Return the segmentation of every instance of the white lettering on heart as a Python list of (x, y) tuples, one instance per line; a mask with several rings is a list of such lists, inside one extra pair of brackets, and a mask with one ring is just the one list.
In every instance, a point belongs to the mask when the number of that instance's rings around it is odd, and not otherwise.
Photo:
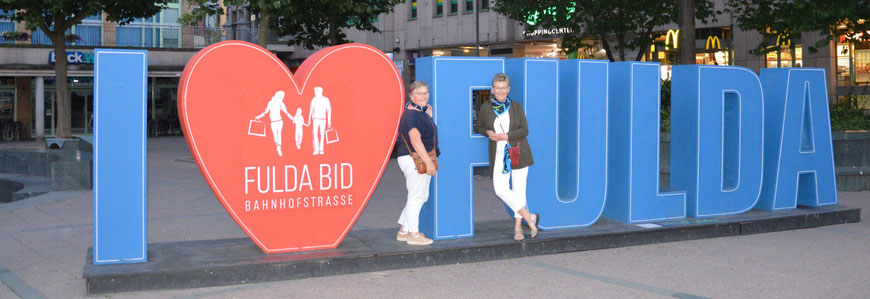
[[(249, 191), (255, 185), (259, 194), (269, 194), (276, 195), (280, 193), (290, 193), (302, 191), (306, 185), (308, 191), (314, 191), (315, 187), (312, 183), (308, 165), (284, 165), (282, 166), (250, 166), (244, 167), (244, 185), (245, 195), (249, 195)], [(261, 199), (245, 199), (245, 212), (304, 208), (315, 207), (336, 207), (352, 205), (352, 194), (330, 194), (299, 197)], [(333, 164), (319, 164), (317, 168), (319, 177), (317, 189), (321, 191), (336, 190), (347, 190), (353, 187), (353, 165), (349, 163), (335, 163)], [(277, 170), (283, 167), (283, 171)]]

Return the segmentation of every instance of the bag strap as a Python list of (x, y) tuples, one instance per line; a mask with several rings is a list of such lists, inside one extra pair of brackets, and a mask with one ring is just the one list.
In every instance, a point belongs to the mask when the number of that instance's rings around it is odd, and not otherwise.
[[(502, 128), (503, 134), (507, 134), (507, 133), (501, 124), (498, 125)], [(518, 139), (516, 147), (520, 147), (521, 140), (520, 142)], [(508, 145), (509, 143), (509, 138), (508, 140)]]
[[(433, 121), (431, 117), (429, 117), (430, 122), (433, 126), (434, 132), (434, 141), (435, 139), (434, 147), (437, 147), (438, 143), (437, 141), (438, 137), (437, 128)], [(402, 132), (399, 132), (399, 134), (409, 151), (409, 153), (414, 153), (413, 148), (409, 146)], [(426, 107), (430, 107), (432, 106), (428, 106)], [(424, 144), (424, 148), (425, 150), (425, 146)], [(416, 112), (416, 109), (412, 109), (415, 110)], [(428, 113), (427, 116), (428, 118)]]
[(403, 141), (406, 146), (406, 147), (409, 151), (409, 153), (414, 153), (416, 154), (413, 149), (413, 148), (409, 146), (405, 138), (403, 133), (401, 132), (399, 132), (399, 134)]

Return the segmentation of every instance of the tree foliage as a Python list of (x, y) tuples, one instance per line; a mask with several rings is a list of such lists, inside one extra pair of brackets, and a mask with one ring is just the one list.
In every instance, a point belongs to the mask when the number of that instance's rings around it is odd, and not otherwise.
[[(539, 28), (554, 29), (566, 28), (570, 32), (563, 34), (562, 47), (566, 53), (594, 47), (588, 40), (598, 40), (606, 52), (610, 61), (616, 61), (615, 52), (621, 61), (627, 61), (626, 50), (635, 50), (638, 54), (632, 60), (640, 60), (647, 49), (661, 33), (652, 32), (655, 27), (678, 22), (679, 16), (679, 7), (676, 0), (663, 1), (659, 0), (548, 0), (544, 1), (522, 0), (502, 0), (497, 2), (495, 10), (511, 18), (526, 23), (528, 32)], [(695, 16), (703, 22), (715, 17), (718, 13), (714, 9), (712, 0), (695, 0)], [(526, 22), (534, 18), (537, 22)]]
[(738, 25), (745, 30), (755, 30), (759, 32), (765, 37), (751, 53), (761, 55), (775, 50), (780, 47), (773, 41), (780, 37), (798, 39), (806, 32), (818, 32), (822, 33), (822, 38), (808, 48), (811, 53), (817, 52), (819, 48), (829, 45), (832, 40), (843, 35), (847, 43), (870, 41), (870, 22), (870, 1), (863, 0), (827, 0), (823, 1), (813, 0), (728, 0), (728, 6)]
[(287, 36), (291, 38), (290, 43), (302, 45), (309, 49), (321, 46), (329, 46), (349, 42), (343, 28), (353, 28), (363, 31), (380, 32), (374, 24), (379, 15), (392, 12), (394, 6), (403, 1), (399, 0), (369, 0), (365, 1), (351, 0), (323, 0), (321, 1), (303, 1), (295, 2), (292, 8), (272, 11), (278, 18), (272, 27), (278, 36)]
[(15, 21), (24, 22), (28, 29), (40, 28), (52, 42), (55, 52), (62, 59), (57, 59), (55, 65), (57, 88), (57, 127), (55, 133), (58, 138), (71, 138), (71, 119), (70, 100), (67, 94), (67, 64), (65, 59), (67, 36), (65, 32), (73, 26), (79, 24), (85, 18), (105, 11), (107, 20), (124, 24), (132, 22), (137, 18), (149, 17), (161, 11), (169, 0), (90, 0), (86, 1), (78, 0), (0, 0), (0, 10), (10, 10), (15, 12), (9, 18)]
[[(403, 0), (330, 0), (308, 1), (278, 0), (225, 0), (224, 5), (250, 5), (251, 10), (255, 13), (270, 15), (267, 25), (276, 35), (289, 37), (288, 45), (300, 45), (308, 49), (340, 44), (349, 42), (343, 29), (352, 28), (364, 31), (380, 32), (374, 23), (379, 15), (392, 12), (395, 5)], [(223, 14), (223, 10), (209, 1), (201, 0), (188, 1), (192, 5), (198, 5), (191, 14), (183, 16), (183, 20), (188, 23), (193, 23), (208, 15)]]

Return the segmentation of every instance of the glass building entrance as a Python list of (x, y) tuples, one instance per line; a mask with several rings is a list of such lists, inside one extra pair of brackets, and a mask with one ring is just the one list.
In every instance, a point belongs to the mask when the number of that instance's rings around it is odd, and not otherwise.
[[(70, 98), (71, 130), (72, 134), (79, 135), (89, 135), (93, 133), (93, 100), (94, 96), (93, 92), (92, 77), (70, 77), (67, 96)], [(44, 100), (44, 136), (54, 136), (57, 124), (57, 112), (56, 83), (53, 77), (45, 77)], [(35, 121), (36, 117), (35, 105), (33, 105), (33, 116)], [(36, 100), (35, 95), (36, 91), (33, 87), (33, 101)]]

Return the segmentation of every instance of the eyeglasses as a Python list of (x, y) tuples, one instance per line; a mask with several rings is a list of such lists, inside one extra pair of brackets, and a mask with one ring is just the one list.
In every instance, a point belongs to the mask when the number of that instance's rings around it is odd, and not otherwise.
[(429, 92), (428, 91), (424, 93), (415, 92), (412, 94), (419, 95), (429, 95)]

